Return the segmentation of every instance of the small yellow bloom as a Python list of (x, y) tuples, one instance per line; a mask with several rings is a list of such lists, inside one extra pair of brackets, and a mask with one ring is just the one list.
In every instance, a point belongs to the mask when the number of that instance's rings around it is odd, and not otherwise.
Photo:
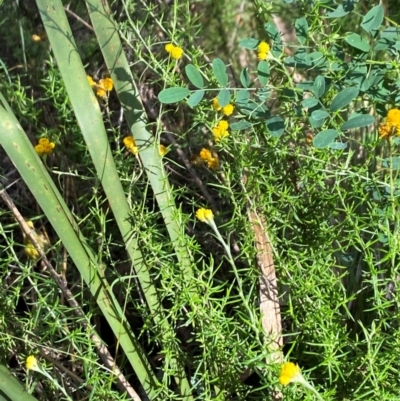
[(270, 47), (268, 43), (264, 41), (261, 41), (258, 46), (257, 48), (258, 52), (263, 53), (268, 53), (270, 51)]
[(225, 106), (222, 109), (222, 113), (226, 116), (228, 116), (232, 114), (234, 110), (234, 106), (231, 104), (229, 104)]
[(169, 43), (165, 45), (165, 50), (169, 53), (171, 53), (174, 47), (176, 47), (171, 43)]
[(92, 87), (96, 85), (96, 84), (91, 76), (87, 75), (87, 79), (89, 83)]
[(210, 169), (214, 170), (218, 169), (219, 165), (219, 161), (218, 158), (214, 157), (212, 157), (207, 161), (207, 165)]
[(99, 81), (99, 86), (101, 86), (104, 90), (108, 92), (112, 91), (114, 84), (112, 78), (104, 78)]
[(197, 219), (208, 224), (212, 221), (213, 221), (214, 217), (212, 210), (203, 208), (201, 208), (197, 210), (196, 215)]
[(268, 56), (268, 54), (263, 52), (258, 52), (258, 59), (261, 60), (266, 60)]
[(107, 95), (107, 93), (105, 89), (101, 87), (96, 85), (96, 95), (101, 98), (105, 98)]
[(212, 131), (214, 135), (214, 139), (218, 142), (223, 139), (229, 136), (228, 127), (229, 129), (229, 123), (225, 120), (221, 120), (212, 130)]
[(202, 160), (206, 162), (213, 157), (210, 151), (210, 150), (203, 148), (200, 152), (200, 154), (199, 155)]
[[(28, 226), (31, 230), (31, 233), (41, 248), (45, 251), (50, 247), (50, 243), (46, 237), (46, 236), (42, 234), (39, 230), (35, 229), (34, 225), (32, 221), (28, 220), (26, 222)], [(23, 239), (25, 247), (24, 251), (29, 258), (35, 261), (40, 257), (39, 252), (35, 247), (30, 241), (28, 237), (23, 232)]]
[(300, 368), (298, 365), (291, 362), (287, 362), (282, 365), (281, 372), (279, 378), (280, 383), (285, 386), (292, 382), (295, 382), (299, 380), (297, 379), (302, 379), (302, 376)]
[(32, 355), (31, 355), (27, 357), (25, 365), (26, 367), (26, 369), (30, 370), (39, 371), (40, 369), (38, 365), (37, 359)]
[(223, 108), (219, 105), (218, 98), (213, 98), (212, 103), (212, 105), (215, 111), (219, 111)]
[(123, 142), (125, 146), (132, 154), (136, 155), (140, 152), (139, 151), (138, 147), (137, 147), (134, 139), (133, 136), (128, 136), (123, 139)]
[(179, 60), (183, 55), (183, 49), (181, 47), (177, 46), (175, 46), (170, 53), (171, 57), (174, 59)]
[(49, 141), (49, 139), (45, 138), (40, 138), (37, 145), (35, 146), (35, 150), (38, 154), (39, 156), (48, 155), (52, 153), (54, 148), (55, 148), (55, 143)]
[(391, 109), (388, 113), (386, 118), (386, 122), (381, 124), (379, 128), (378, 129), (379, 135), (381, 139), (389, 138), (393, 135), (395, 134), (399, 136), (400, 136), (400, 110), (398, 109)]
[(160, 156), (164, 156), (167, 152), (167, 148), (163, 145), (161, 144), (159, 148), (159, 152)]

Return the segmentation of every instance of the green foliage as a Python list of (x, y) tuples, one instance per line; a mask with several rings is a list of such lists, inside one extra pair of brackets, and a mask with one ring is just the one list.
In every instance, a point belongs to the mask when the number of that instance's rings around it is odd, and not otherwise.
[[(127, 0), (104, 7), (105, 0), (72, 3), (68, 19), (50, 18), (55, 2), (39, 1), (40, 14), (26, 2), (15, 9), (5, 2), (1, 7), (16, 18), (0, 27), (9, 58), (2, 59), (1, 102), (1, 181), (26, 219), (47, 232), (53, 245), (47, 256), (67, 284), (84, 315), (77, 317), (40, 260), (36, 265), (24, 256), (22, 236), (9, 209), (0, 209), (1, 361), (39, 400), (58, 399), (61, 395), (49, 380), (23, 371), (24, 357), (34, 353), (55, 377), (72, 399), (129, 399), (133, 397), (116, 386), (116, 377), (99, 357), (92, 335), (99, 333), (119, 368), (142, 399), (183, 400), (264, 400), (281, 391), (286, 400), (314, 399), (313, 395), (294, 385), (279, 386), (279, 363), (261, 318), (260, 303), (265, 259), (260, 261), (250, 213), (257, 215), (270, 241), (277, 280), (284, 342), (281, 357), (298, 363), (305, 377), (325, 400), (393, 400), (398, 398), (399, 344), (399, 230), (400, 158), (396, 124), (389, 127), (387, 139), (378, 139), (378, 128), (390, 109), (400, 108), (399, 17), (394, 5), (351, 1), (287, 0), (243, 2), (176, 1), (169, 4)], [(87, 84), (86, 74), (98, 80), (111, 75), (116, 89), (100, 99)], [(39, 160), (32, 147), (43, 136), (57, 143), (53, 153)], [(194, 218), (197, 208), (213, 209), (215, 228)], [(28, 40), (43, 22), (48, 38), (37, 43)], [(176, 59), (164, 49), (167, 42), (183, 48), (183, 57)], [(134, 155), (122, 139), (132, 134), (139, 153)], [(267, 59), (259, 60), (259, 46), (266, 41), (270, 48)], [(168, 147), (166, 156), (159, 155), (160, 143)]]

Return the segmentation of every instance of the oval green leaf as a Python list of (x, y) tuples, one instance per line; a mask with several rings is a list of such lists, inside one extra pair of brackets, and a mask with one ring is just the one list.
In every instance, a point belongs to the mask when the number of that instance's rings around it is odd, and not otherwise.
[(324, 76), (319, 75), (315, 80), (312, 90), (312, 91), (317, 98), (319, 98), (323, 96), (325, 92), (326, 89), (325, 80)]
[(269, 64), (265, 61), (263, 60), (259, 62), (257, 70), (258, 75), (261, 85), (265, 86), (268, 82), (270, 74)]
[(237, 103), (242, 103), (247, 104), (249, 100), (250, 96), (250, 92), (249, 91), (244, 89), (241, 89), (237, 91), (236, 100)]
[(307, 98), (302, 101), (301, 104), (303, 108), (312, 108), (316, 106), (319, 102), (318, 99), (317, 99), (313, 97), (309, 97), (311, 98)]
[(353, 33), (348, 36), (345, 39), (348, 44), (353, 47), (363, 52), (369, 52), (371, 48), (368, 42), (359, 35), (355, 33)]
[(327, 13), (327, 18), (339, 18), (345, 16), (350, 12), (345, 10), (344, 9), (342, 5), (338, 5), (338, 6), (335, 11)]
[(304, 45), (306, 43), (308, 36), (308, 25), (307, 20), (303, 17), (296, 19), (295, 24), (296, 36), (300, 43)]
[(196, 91), (193, 93), (192, 94), (187, 101), (189, 106), (192, 108), (193, 108), (199, 104), (203, 98), (205, 93), (205, 91), (203, 90), (198, 90), (200, 91)]
[(226, 89), (222, 89), (219, 93), (217, 97), (219, 105), (222, 107), (223, 107), (229, 104), (231, 98), (230, 91)]
[(252, 125), (253, 124), (248, 121), (242, 120), (231, 124), (230, 126), (231, 130), (236, 131), (240, 130), (244, 130), (251, 127)]
[(228, 82), (228, 76), (226, 72), (226, 66), (223, 61), (219, 58), (215, 58), (212, 63), (212, 66), (214, 74), (218, 82), (221, 86), (227, 86)]
[(274, 116), (266, 121), (266, 127), (271, 136), (275, 137), (279, 137), (283, 134), (285, 129), (284, 122), (283, 118), (279, 116)]
[(364, 17), (362, 21), (361, 26), (366, 32), (370, 33), (379, 29), (383, 21), (384, 15), (384, 10), (382, 6), (383, 5), (378, 5), (374, 7), (364, 16)]
[(187, 66), (186, 64), (185, 71), (187, 76), (190, 81), (195, 87), (200, 89), (204, 88), (204, 81), (203, 77), (197, 68), (192, 64), (188, 64)]
[(320, 132), (314, 137), (313, 142), (314, 147), (321, 149), (324, 148), (328, 147), (337, 137), (340, 133), (337, 131), (333, 129), (329, 129)]
[(350, 87), (351, 88), (346, 88), (344, 89), (336, 95), (332, 102), (330, 106), (330, 110), (331, 112), (339, 110), (343, 108), (349, 104), (358, 96), (359, 92), (360, 91), (356, 88)]
[(360, 128), (368, 126), (375, 122), (375, 118), (372, 116), (368, 114), (359, 114), (352, 117), (341, 126), (341, 130), (343, 131), (351, 129)]
[(314, 120), (323, 120), (329, 116), (329, 113), (324, 110), (314, 110), (311, 115)]
[(259, 41), (258, 39), (250, 38), (245, 38), (239, 41), (239, 45), (247, 49), (252, 50), (256, 50), (259, 43)]
[(328, 145), (329, 150), (330, 149), (335, 150), (343, 150), (347, 147), (347, 143), (337, 142), (333, 142)]
[(241, 70), (240, 77), (240, 81), (242, 85), (242, 86), (246, 88), (250, 86), (251, 82), (247, 67)]
[(188, 88), (184, 87), (175, 87), (173, 88), (168, 88), (161, 91), (158, 96), (159, 101), (164, 104), (170, 104), (178, 102), (189, 96), (191, 92), (190, 92)]
[(268, 37), (277, 43), (281, 43), (281, 37), (280, 33), (277, 29), (275, 25), (276, 24), (270, 23), (272, 22), (268, 22), (264, 25), (264, 29), (266, 30)]

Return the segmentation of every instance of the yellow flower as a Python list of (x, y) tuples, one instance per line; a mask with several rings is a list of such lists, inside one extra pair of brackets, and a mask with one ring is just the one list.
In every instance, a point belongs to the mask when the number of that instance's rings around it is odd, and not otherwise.
[(207, 161), (207, 165), (210, 169), (214, 170), (218, 169), (219, 165), (219, 161), (218, 158), (214, 157), (212, 157)]
[(107, 93), (105, 89), (101, 87), (96, 85), (96, 94), (98, 97), (105, 98), (107, 95)]
[(132, 154), (136, 155), (140, 152), (139, 151), (138, 147), (137, 147), (134, 139), (133, 136), (128, 136), (123, 139), (123, 142), (125, 146)]
[(225, 120), (221, 120), (212, 130), (212, 133), (213, 131), (215, 141), (219, 142), (222, 139), (229, 136), (229, 132), (227, 131), (229, 127), (229, 123)]
[(266, 60), (268, 56), (268, 54), (263, 52), (258, 52), (258, 59), (262, 60)]
[(163, 145), (160, 145), (159, 150), (159, 152), (160, 156), (164, 156), (167, 152), (167, 148)]
[(257, 48), (258, 52), (264, 53), (268, 53), (270, 51), (270, 47), (268, 43), (264, 41), (261, 41), (258, 46)]
[[(31, 229), (31, 233), (41, 248), (45, 251), (50, 245), (48, 240), (40, 231), (35, 229), (33, 222), (29, 220), (30, 221), (26, 221), (27, 225)], [(23, 232), (23, 239), (25, 247), (24, 251), (28, 257), (34, 261), (38, 259), (40, 255), (38, 251), (35, 247), (30, 241), (28, 237)]]
[(208, 224), (213, 221), (214, 217), (212, 210), (203, 208), (201, 208), (197, 210), (196, 215), (197, 219)]
[(28, 370), (40, 371), (40, 369), (38, 365), (37, 359), (32, 355), (31, 355), (27, 357), (25, 365)]
[(104, 78), (99, 81), (99, 86), (101, 86), (105, 91), (110, 92), (113, 88), (114, 86), (112, 78)]
[(279, 378), (280, 383), (285, 386), (292, 382), (300, 381), (303, 380), (300, 368), (298, 365), (291, 362), (287, 362), (282, 365), (281, 372)]
[(55, 143), (49, 141), (49, 139), (45, 138), (40, 138), (37, 145), (35, 146), (35, 150), (38, 154), (39, 156), (48, 155), (52, 153), (54, 148), (55, 148)]
[(229, 105), (224, 106), (222, 109), (223, 114), (226, 116), (228, 116), (232, 114), (234, 110), (234, 106), (231, 104), (227, 104)]
[(218, 98), (213, 98), (212, 103), (212, 105), (215, 111), (218, 111), (222, 109), (223, 108), (219, 105)]
[(165, 50), (169, 53), (171, 53), (174, 47), (176, 47), (171, 43), (169, 43), (165, 45)]
[(177, 60), (179, 60), (183, 55), (183, 49), (181, 47), (177, 46), (175, 46), (170, 53), (171, 57)]
[(386, 118), (386, 122), (380, 125), (378, 129), (379, 135), (381, 139), (389, 138), (393, 135), (395, 134), (399, 136), (400, 136), (400, 110), (398, 109), (391, 109), (388, 113)]
[(211, 154), (210, 150), (203, 148), (200, 152), (200, 154), (199, 155), (202, 160), (206, 162), (210, 159), (212, 158), (212, 154)]
[(96, 85), (96, 84), (91, 76), (87, 75), (87, 79), (89, 83), (92, 87)]

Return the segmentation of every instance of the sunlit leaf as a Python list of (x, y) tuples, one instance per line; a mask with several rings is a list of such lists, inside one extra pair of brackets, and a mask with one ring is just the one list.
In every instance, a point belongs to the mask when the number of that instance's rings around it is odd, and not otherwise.
[(192, 64), (188, 64), (185, 68), (185, 71), (188, 78), (193, 85), (199, 89), (204, 88), (204, 81), (203, 77), (196, 67)]
[(257, 70), (258, 75), (261, 85), (265, 86), (268, 82), (270, 74), (270, 71), (268, 62), (262, 60), (262, 61), (259, 62)]
[(330, 109), (331, 112), (339, 110), (343, 108), (349, 104), (358, 96), (359, 92), (360, 91), (356, 88), (350, 87), (351, 88), (346, 88), (344, 89), (336, 95), (331, 104)]
[(378, 5), (374, 7), (364, 16), (364, 17), (361, 23), (361, 27), (367, 32), (370, 33), (379, 29), (383, 21), (384, 15), (384, 10), (382, 6), (383, 5)]
[(190, 92), (188, 88), (184, 87), (175, 87), (171, 88), (168, 88), (163, 90), (159, 93), (158, 98), (161, 103), (168, 104), (175, 103), (180, 101), (189, 96), (191, 92)]
[(284, 133), (285, 127), (283, 118), (279, 116), (274, 116), (266, 121), (266, 127), (271, 136), (275, 137), (279, 137)]
[(251, 80), (249, 75), (248, 70), (249, 69), (246, 68), (242, 69), (240, 75), (240, 79), (242, 86), (246, 88), (250, 86), (251, 84)]
[(217, 97), (219, 105), (222, 107), (223, 107), (230, 103), (231, 95), (230, 96), (230, 91), (226, 89), (222, 89), (219, 93)]
[(259, 43), (259, 41), (258, 39), (250, 38), (245, 38), (239, 41), (239, 45), (247, 49), (252, 50), (256, 50)]
[(345, 41), (351, 46), (363, 52), (367, 52), (371, 50), (369, 43), (359, 35), (355, 33), (351, 34), (345, 38)]
[(244, 130), (251, 127), (252, 125), (252, 123), (248, 121), (242, 120), (241, 121), (235, 122), (230, 125), (231, 130), (235, 131), (236, 130)]
[(314, 137), (313, 142), (314, 147), (321, 149), (324, 148), (328, 147), (337, 137), (340, 133), (337, 131), (333, 129), (329, 129), (320, 132)]
[(307, 41), (308, 37), (308, 25), (307, 20), (303, 17), (296, 19), (295, 24), (296, 35), (299, 42), (304, 45)]
[(198, 90), (200, 91), (195, 91), (189, 98), (187, 101), (189, 106), (193, 108), (194, 107), (198, 105), (201, 101), (203, 99), (205, 92), (204, 90)]
[(349, 120), (344, 123), (341, 127), (342, 132), (343, 131), (351, 129), (359, 128), (368, 126), (375, 122), (375, 118), (372, 116), (368, 114), (358, 114), (351, 116)]

